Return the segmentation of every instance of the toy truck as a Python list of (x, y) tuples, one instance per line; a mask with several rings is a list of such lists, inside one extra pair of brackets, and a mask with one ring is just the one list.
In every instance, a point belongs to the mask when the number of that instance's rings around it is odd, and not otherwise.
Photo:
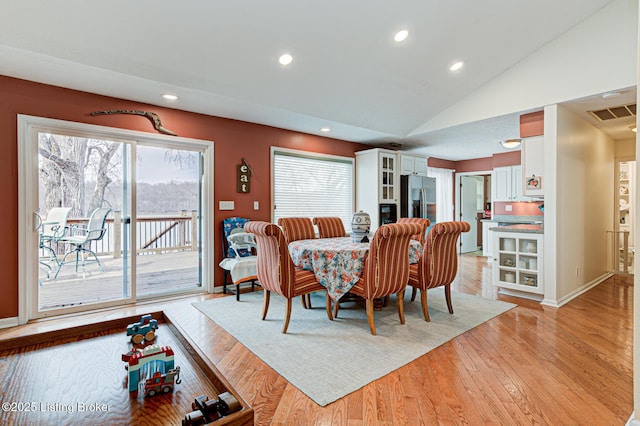
[(144, 392), (145, 397), (149, 396), (152, 397), (159, 393), (167, 393), (173, 390), (175, 384), (180, 384), (180, 367), (178, 367), (171, 369), (165, 374), (156, 371), (153, 376), (145, 381)]
[(228, 392), (218, 395), (218, 400), (211, 400), (205, 395), (198, 396), (192, 404), (193, 411), (187, 414), (182, 421), (182, 426), (196, 426), (211, 423), (225, 416), (238, 411), (242, 408), (238, 400)]
[(131, 341), (135, 344), (140, 344), (143, 340), (148, 342), (153, 340), (155, 337), (155, 332), (158, 328), (158, 321), (152, 318), (151, 314), (143, 315), (138, 323), (133, 323), (127, 326), (126, 332), (127, 336), (131, 336)]

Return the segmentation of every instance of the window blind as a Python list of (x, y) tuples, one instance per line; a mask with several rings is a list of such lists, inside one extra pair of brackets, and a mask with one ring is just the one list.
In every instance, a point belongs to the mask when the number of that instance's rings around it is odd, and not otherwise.
[(274, 184), (274, 221), (286, 217), (315, 217), (326, 216), (341, 217), (347, 233), (351, 228), (350, 224), (353, 214), (353, 160), (345, 157), (327, 157), (310, 153), (282, 151), (275, 151), (273, 168)]

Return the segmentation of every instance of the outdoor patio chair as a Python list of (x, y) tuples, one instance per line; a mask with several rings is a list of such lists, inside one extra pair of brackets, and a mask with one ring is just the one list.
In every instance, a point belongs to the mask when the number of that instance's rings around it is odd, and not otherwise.
[[(54, 207), (49, 210), (45, 219), (38, 225), (39, 233), (39, 248), (44, 250), (48, 254), (50, 262), (58, 269), (59, 263), (57, 252), (52, 246), (56, 244), (66, 235), (67, 229), (67, 218), (72, 208), (66, 207)], [(47, 279), (52, 269), (52, 265), (40, 259), (40, 263), (47, 268)]]
[(106, 232), (106, 219), (111, 210), (110, 208), (97, 208), (92, 212), (87, 225), (76, 225), (69, 227), (69, 235), (60, 239), (60, 242), (69, 244), (73, 248), (65, 253), (58, 267), (55, 277), (57, 277), (68, 256), (75, 253), (75, 271), (78, 272), (78, 266), (81, 262), (83, 274), (85, 273), (86, 255), (92, 255), (94, 259), (88, 262), (96, 262), (103, 273), (104, 271), (103, 267), (95, 252), (91, 250), (91, 243), (102, 239)]
[(447, 305), (450, 314), (454, 313), (452, 305), (450, 285), (456, 276), (458, 268), (457, 242), (461, 233), (470, 231), (470, 224), (463, 221), (453, 221), (436, 223), (427, 236), (422, 255), (419, 262), (410, 266), (410, 271), (408, 284), (413, 287), (411, 301), (415, 300), (417, 289), (420, 291), (423, 314), (426, 321), (430, 321), (427, 303), (427, 290), (435, 287), (444, 286)]
[[(240, 284), (246, 282), (251, 282), (251, 289), (254, 290), (257, 283), (257, 262), (256, 251), (257, 245), (252, 235), (244, 232), (244, 226), (251, 219), (240, 217), (229, 217), (222, 220), (222, 238), (223, 258), (219, 264), (224, 271), (223, 292), (225, 295), (228, 291), (235, 294), (238, 301), (240, 293)], [(226, 287), (229, 285), (235, 285), (235, 290)]]

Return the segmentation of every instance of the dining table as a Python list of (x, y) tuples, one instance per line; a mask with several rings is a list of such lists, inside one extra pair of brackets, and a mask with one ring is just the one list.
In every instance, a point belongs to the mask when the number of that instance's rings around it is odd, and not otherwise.
[[(291, 241), (288, 245), (290, 255), (294, 264), (303, 269), (313, 271), (319, 283), (325, 287), (330, 297), (336, 301), (349, 292), (352, 287), (358, 282), (364, 270), (364, 264), (370, 248), (370, 242), (353, 242), (351, 237), (339, 237), (335, 238), (322, 238)], [(408, 253), (410, 265), (418, 262), (422, 253), (422, 247), (419, 241), (410, 240)]]

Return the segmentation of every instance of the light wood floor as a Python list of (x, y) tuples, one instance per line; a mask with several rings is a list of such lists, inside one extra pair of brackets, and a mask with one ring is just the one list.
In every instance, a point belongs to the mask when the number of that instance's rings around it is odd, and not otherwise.
[[(461, 257), (461, 268), (453, 290), (518, 303), (518, 307), (458, 337), (388, 375), (325, 407), (319, 407), (213, 322), (191, 306), (191, 302), (222, 295), (205, 295), (152, 304), (145, 304), (87, 315), (41, 321), (12, 329), (0, 330), (0, 348), (4, 339), (100, 320), (147, 312), (157, 308), (164, 309), (186, 330), (255, 411), (255, 425), (339, 425), (472, 424), (514, 425), (531, 424), (556, 425), (602, 425), (625, 424), (632, 411), (632, 360), (633, 298), (632, 277), (619, 276), (612, 278), (559, 309), (548, 308), (530, 300), (501, 296), (490, 284), (491, 267), (484, 257), (466, 255)], [(131, 418), (131, 425), (141, 420)]]

